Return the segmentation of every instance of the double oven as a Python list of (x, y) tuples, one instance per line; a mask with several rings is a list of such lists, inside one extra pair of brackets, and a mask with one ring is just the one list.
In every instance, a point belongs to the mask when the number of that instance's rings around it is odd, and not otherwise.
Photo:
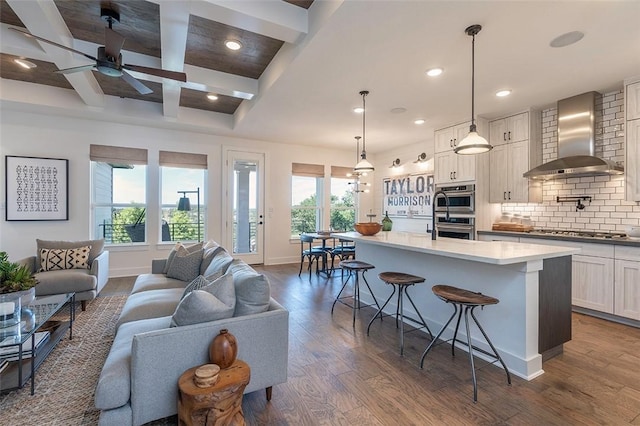
[(441, 190), (447, 195), (449, 203), (449, 220), (446, 219), (446, 215), (447, 207), (445, 198), (439, 195), (435, 201), (436, 221), (437, 236), (444, 237), (474, 240), (476, 238), (475, 225), (475, 185), (471, 184), (466, 185), (446, 186), (436, 186), (436, 191)]

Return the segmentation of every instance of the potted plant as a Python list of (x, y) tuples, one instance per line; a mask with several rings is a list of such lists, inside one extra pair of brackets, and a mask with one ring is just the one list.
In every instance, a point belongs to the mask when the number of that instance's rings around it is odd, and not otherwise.
[(0, 327), (5, 327), (14, 325), (20, 322), (21, 305), (26, 304), (34, 298), (37, 281), (28, 267), (16, 262), (9, 262), (7, 252), (0, 252)]

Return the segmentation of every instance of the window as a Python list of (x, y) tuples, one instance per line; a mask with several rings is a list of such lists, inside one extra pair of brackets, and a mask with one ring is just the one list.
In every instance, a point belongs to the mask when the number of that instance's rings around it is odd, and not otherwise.
[(146, 241), (146, 192), (147, 150), (143, 149), (117, 147), (98, 145), (90, 145), (90, 154), (93, 192), (93, 237), (98, 238), (104, 238), (107, 244), (120, 244)]
[(291, 208), (291, 238), (298, 238), (299, 233), (308, 232), (314, 232), (322, 228), (324, 181), (324, 166), (311, 164), (293, 163), (292, 168), (291, 195), (292, 193)]
[(331, 229), (341, 231), (350, 231), (354, 229), (355, 217), (355, 199), (353, 189), (353, 179), (346, 176), (352, 172), (351, 168), (331, 166), (331, 188), (330, 211), (330, 225)]
[(161, 241), (201, 241), (205, 239), (205, 222), (204, 193), (207, 162), (207, 155), (160, 151), (159, 156), (161, 183)]

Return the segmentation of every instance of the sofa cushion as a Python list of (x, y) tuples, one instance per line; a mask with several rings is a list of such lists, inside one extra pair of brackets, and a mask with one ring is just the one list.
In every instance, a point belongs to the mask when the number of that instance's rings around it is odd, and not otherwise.
[(193, 252), (189, 252), (185, 249), (181, 249), (179, 248), (169, 265), (167, 272), (166, 277), (178, 279), (183, 281), (190, 282), (198, 276), (200, 272), (200, 265), (202, 260), (203, 250), (202, 248)]
[(220, 246), (209, 246), (203, 248), (204, 250), (202, 260), (200, 267), (200, 275), (204, 275), (211, 262), (218, 253), (226, 250)]
[(203, 248), (203, 244), (202, 242), (186, 246), (182, 242), (177, 242), (170, 252), (167, 258), (163, 272), (163, 273), (167, 274), (169, 268), (173, 260), (179, 253), (184, 256), (190, 254)]
[(94, 259), (102, 253), (104, 248), (104, 239), (77, 241), (67, 241), (45, 240), (36, 239), (38, 256), (42, 248), (53, 249), (65, 249), (76, 248), (86, 246), (91, 246), (91, 249), (89, 253), (89, 264), (92, 264)]
[(209, 281), (213, 281), (227, 272), (229, 266), (233, 260), (233, 258), (224, 248), (220, 247), (220, 250), (216, 251), (213, 257), (209, 262), (209, 264), (205, 270), (201, 272), (201, 275), (205, 276)]
[(95, 407), (102, 410), (118, 408), (128, 403), (130, 398), (131, 370), (131, 347), (134, 334), (167, 328), (170, 322), (170, 317), (161, 317), (128, 323), (119, 328), (101, 372), (95, 391)]
[(91, 246), (85, 246), (81, 247), (68, 249), (50, 249), (44, 248), (40, 250), (40, 267), (39, 272), (72, 269), (88, 269), (89, 267), (88, 259)]
[(38, 282), (36, 286), (36, 295), (40, 296), (56, 294), (61, 294), (71, 292), (81, 293), (82, 292), (96, 290), (97, 282), (97, 277), (90, 274), (90, 270), (86, 269), (71, 269), (67, 270), (62, 270), (42, 272), (35, 273), (34, 276)]
[(131, 292), (133, 294), (149, 290), (172, 288), (179, 288), (184, 289), (186, 284), (185, 282), (174, 278), (169, 278), (164, 274), (141, 274), (136, 279)]
[[(233, 276), (230, 274), (225, 274), (212, 283), (192, 291), (185, 295), (178, 305), (172, 317), (171, 324), (172, 327), (200, 323), (233, 317), (235, 304), (235, 293), (233, 281)], [(206, 282), (206, 278), (201, 280)]]
[(270, 286), (267, 277), (257, 272), (243, 261), (239, 259), (235, 259), (228, 268), (228, 272), (232, 273), (235, 290), (236, 302), (234, 316), (240, 316), (264, 312), (268, 311), (270, 300)]
[(150, 290), (130, 295), (124, 305), (121, 313), (116, 324), (117, 329), (123, 324), (142, 319), (155, 318), (165, 316), (171, 316), (174, 312), (180, 300), (184, 290), (181, 288), (174, 288), (170, 289), (164, 289)]

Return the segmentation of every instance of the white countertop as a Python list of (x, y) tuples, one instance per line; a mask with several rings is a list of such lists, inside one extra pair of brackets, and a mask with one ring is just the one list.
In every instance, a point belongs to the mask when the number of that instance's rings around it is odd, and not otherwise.
[(418, 252), (486, 263), (504, 265), (564, 256), (580, 253), (580, 249), (571, 247), (549, 246), (545, 245), (499, 241), (485, 241), (444, 238), (439, 238), (435, 241), (431, 239), (431, 234), (393, 231), (379, 233), (373, 236), (364, 236), (356, 232), (337, 233), (332, 235), (361, 243), (391, 247)]

